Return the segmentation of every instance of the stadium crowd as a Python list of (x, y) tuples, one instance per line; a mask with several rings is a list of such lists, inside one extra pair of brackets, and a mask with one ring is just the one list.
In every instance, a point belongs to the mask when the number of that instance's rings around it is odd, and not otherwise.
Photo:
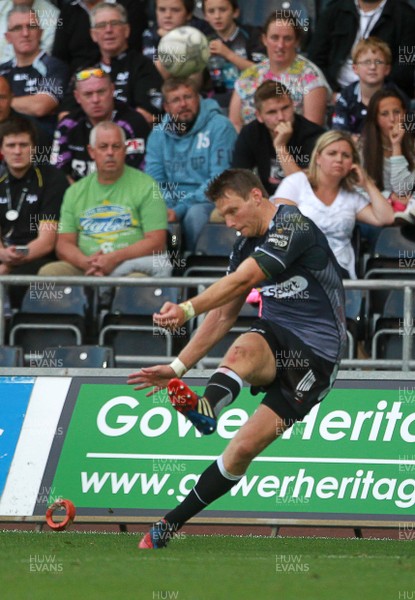
[[(372, 254), (381, 229), (400, 226), (406, 238), (415, 241), (415, 3), (404, 0), (333, 0), (329, 2), (281, 2), (277, 0), (118, 0), (6, 0), (0, 20), (0, 274), (44, 274), (142, 274), (167, 275), (184, 273), (169, 262), (168, 252), (173, 230), (180, 233), (183, 260), (195, 253), (198, 237), (209, 221), (221, 221), (205, 191), (212, 179), (230, 167), (249, 169), (257, 173), (272, 201), (291, 201), (321, 228), (340, 263), (345, 278), (363, 275), (365, 256)], [(158, 43), (171, 31), (186, 24), (200, 29), (209, 40), (210, 58), (204, 71), (194, 76), (175, 79), (157, 57)], [(12, 294), (12, 310), (19, 311), (22, 294)]]

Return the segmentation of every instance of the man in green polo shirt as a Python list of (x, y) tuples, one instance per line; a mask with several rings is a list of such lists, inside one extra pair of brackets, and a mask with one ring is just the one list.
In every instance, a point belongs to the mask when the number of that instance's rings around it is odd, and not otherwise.
[(159, 277), (170, 276), (172, 268), (167, 253), (167, 212), (164, 200), (153, 178), (142, 172), (125, 165), (125, 135), (122, 129), (112, 122), (105, 121), (92, 128), (88, 150), (96, 165), (96, 171), (72, 185), (65, 194), (61, 210), (56, 251), (60, 261), (48, 264), (40, 270), (39, 275), (58, 276), (86, 275), (99, 276), (121, 276), (137, 273)]

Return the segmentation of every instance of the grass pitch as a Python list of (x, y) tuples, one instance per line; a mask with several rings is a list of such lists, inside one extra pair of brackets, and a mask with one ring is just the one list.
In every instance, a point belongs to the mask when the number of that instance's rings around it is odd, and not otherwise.
[(415, 598), (415, 552), (413, 542), (385, 540), (357, 539), (240, 537), (236, 536), (184, 536), (173, 541), (166, 550), (154, 551), (139, 551), (136, 546), (141, 535), (125, 533), (103, 533), (2, 531), (0, 535), (0, 576), (2, 600), (45, 600), (50, 598), (98, 600), (164, 600), (168, 599), (187, 600), (330, 600), (394, 600)]

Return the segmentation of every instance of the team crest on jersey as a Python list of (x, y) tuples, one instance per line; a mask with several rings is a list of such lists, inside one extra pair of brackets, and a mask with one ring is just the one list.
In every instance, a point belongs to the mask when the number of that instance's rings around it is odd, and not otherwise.
[(127, 155), (134, 154), (144, 154), (145, 150), (145, 142), (143, 138), (132, 138), (126, 140), (126, 151)]
[(127, 71), (123, 72), (120, 72), (118, 73), (116, 78), (117, 82), (124, 82), (128, 80), (129, 76), (129, 72)]

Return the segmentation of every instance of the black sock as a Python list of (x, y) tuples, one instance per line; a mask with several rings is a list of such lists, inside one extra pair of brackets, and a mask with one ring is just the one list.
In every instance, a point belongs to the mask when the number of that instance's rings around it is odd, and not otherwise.
[(209, 380), (203, 397), (207, 399), (216, 417), (217, 417), (223, 408), (233, 402), (240, 392), (243, 385), (242, 379), (233, 371), (226, 367), (220, 367)]
[(173, 526), (174, 532), (181, 528), (183, 524), (215, 500), (227, 493), (243, 476), (235, 476), (227, 473), (223, 466), (223, 461), (221, 456), (219, 459), (210, 465), (202, 474), (199, 480), (180, 505), (165, 515), (165, 520)]

